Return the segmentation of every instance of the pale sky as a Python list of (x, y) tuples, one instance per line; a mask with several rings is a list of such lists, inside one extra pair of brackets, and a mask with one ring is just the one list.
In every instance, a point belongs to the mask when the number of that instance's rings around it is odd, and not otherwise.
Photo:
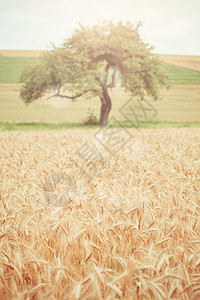
[(130, 21), (135, 24), (139, 21), (144, 22), (141, 30), (141, 34), (144, 40), (150, 44), (155, 46), (155, 53), (172, 54), (200, 55), (200, 0), (99, 0), (0, 0), (0, 50), (14, 49), (25, 50), (42, 50), (50, 49), (52, 43), (58, 46), (69, 36), (73, 33), (73, 29), (78, 26), (78, 21), (83, 25), (92, 25), (104, 20), (123, 21)]

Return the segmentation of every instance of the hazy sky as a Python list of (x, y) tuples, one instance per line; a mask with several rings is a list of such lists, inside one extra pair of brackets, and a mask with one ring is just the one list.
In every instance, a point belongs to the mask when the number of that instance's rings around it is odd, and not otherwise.
[(155, 46), (155, 52), (160, 53), (177, 54), (200, 55), (200, 0), (100, 0), (0, 0), (0, 49), (49, 49), (52, 42), (59, 46), (63, 40), (72, 34), (74, 28), (78, 26), (78, 22), (84, 25), (91, 25), (103, 20), (128, 20), (135, 24), (140, 20), (144, 23), (140, 32), (144, 40), (150, 44)]

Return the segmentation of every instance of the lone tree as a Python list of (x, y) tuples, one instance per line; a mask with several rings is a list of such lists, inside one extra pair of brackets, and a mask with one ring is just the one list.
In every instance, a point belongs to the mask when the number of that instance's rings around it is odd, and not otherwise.
[(112, 22), (108, 22), (100, 25), (96, 25), (92, 27), (84, 27), (80, 25), (80, 28), (75, 30), (72, 36), (63, 43), (62, 47), (56, 48), (46, 52), (41, 58), (40, 64), (32, 68), (25, 69), (21, 77), (21, 88), (20, 95), (26, 104), (43, 97), (47, 92), (52, 92), (52, 97), (58, 97), (71, 99), (73, 101), (82, 96), (88, 98), (99, 96), (101, 102), (100, 121), (100, 125), (103, 126), (107, 124), (112, 105), (108, 89), (116, 87), (116, 73), (119, 72), (120, 76), (121, 86), (133, 96), (139, 96), (142, 100), (146, 94), (156, 100), (159, 96), (159, 88), (163, 86), (167, 86), (166, 77), (162, 72), (160, 68), (160, 62), (157, 56), (152, 53), (153, 47), (151, 47), (142, 40), (139, 33), (140, 23), (136, 26), (130, 23), (119, 22), (116, 24)]

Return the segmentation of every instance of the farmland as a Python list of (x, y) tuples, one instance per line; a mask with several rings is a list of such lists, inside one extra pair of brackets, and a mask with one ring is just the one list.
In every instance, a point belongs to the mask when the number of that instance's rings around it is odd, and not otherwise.
[[(200, 167), (200, 129), (169, 129), (143, 129), (139, 130), (129, 129), (132, 138), (120, 149), (120, 142), (127, 134), (122, 128), (117, 134), (119, 143), (111, 140), (106, 144), (107, 150), (97, 141), (97, 130), (70, 130), (31, 132), (0, 132), (0, 157), (0, 220), (1, 224), (0, 231), (0, 299), (173, 299), (199, 299), (200, 293), (200, 222), (199, 218), (200, 208)], [(44, 195), (44, 182), (51, 174), (65, 172), (75, 180), (76, 190), (65, 207), (53, 206)], [(80, 154), (86, 141), (101, 158), (97, 160), (92, 158), (84, 160)], [(62, 186), (56, 185), (54, 192), (63, 193)], [(85, 163), (84, 172), (79, 166)], [(92, 162), (96, 165), (96, 172), (92, 166)], [(70, 184), (65, 192), (69, 192)], [(71, 157), (77, 164), (73, 163)]]
[[(162, 101), (151, 102), (155, 116), (150, 114), (146, 123), (141, 121), (135, 129), (121, 112), (122, 107), (131, 98), (119, 87), (110, 91), (113, 102), (111, 117), (115, 117), (121, 125), (114, 129), (86, 128), (79, 124), (86, 118), (88, 107), (98, 118), (100, 109), (100, 99), (82, 100), (73, 103), (57, 99), (48, 100), (44, 98), (26, 107), (19, 97), (19, 86), (18, 81), (21, 71), (26, 64), (33, 65), (37, 63), (40, 52), (26, 51), (0, 51), (1, 56), (0, 85), (0, 260), (0, 299), (64, 299), (173, 299), (196, 300), (200, 299), (200, 168), (200, 131), (199, 127), (200, 115), (200, 62), (199, 57), (179, 57), (166, 55), (160, 56), (164, 61), (162, 66), (169, 75), (172, 85), (171, 89), (161, 91)], [(167, 128), (172, 126), (189, 128)], [(59, 198), (67, 200), (62, 203)]]

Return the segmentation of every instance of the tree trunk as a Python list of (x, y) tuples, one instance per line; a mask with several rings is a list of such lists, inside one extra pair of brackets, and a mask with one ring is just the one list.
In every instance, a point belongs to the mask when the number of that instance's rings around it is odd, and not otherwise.
[(104, 126), (107, 125), (108, 121), (109, 114), (111, 110), (112, 107), (111, 100), (106, 87), (104, 86), (102, 86), (102, 88), (103, 92), (101, 98), (100, 96), (101, 104), (100, 121), (100, 126)]

